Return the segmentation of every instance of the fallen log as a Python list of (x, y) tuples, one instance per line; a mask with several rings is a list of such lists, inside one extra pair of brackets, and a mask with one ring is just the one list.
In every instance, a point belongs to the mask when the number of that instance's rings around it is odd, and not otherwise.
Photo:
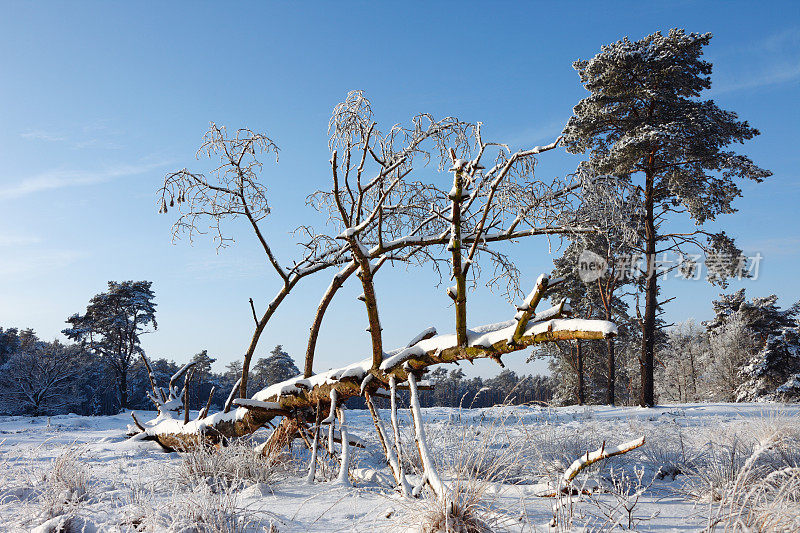
[[(312, 420), (318, 401), (329, 414), (332, 390), (340, 402), (362, 394), (362, 383), (367, 390), (388, 389), (390, 377), (394, 377), (398, 383), (407, 381), (410, 372), (420, 375), (426, 368), (434, 365), (483, 358), (499, 359), (503, 355), (521, 350), (538, 343), (557, 340), (580, 339), (601, 339), (616, 335), (617, 329), (613, 323), (606, 321), (551, 318), (543, 321), (533, 321), (527, 324), (520, 336), (517, 330), (519, 321), (512, 320), (468, 330), (467, 346), (458, 346), (455, 334), (440, 335), (421, 340), (415, 344), (386, 353), (379, 368), (373, 368), (372, 357), (344, 367), (319, 373), (307, 378), (300, 376), (272, 385), (254, 394), (251, 399), (234, 402), (236, 409), (226, 413), (217, 413), (185, 424), (166, 415), (162, 415), (146, 431), (148, 437), (158, 440), (163, 446), (176, 450), (190, 448), (206, 442), (217, 443), (224, 440), (249, 435), (277, 416), (302, 416)], [(560, 315), (557, 310), (544, 316)]]

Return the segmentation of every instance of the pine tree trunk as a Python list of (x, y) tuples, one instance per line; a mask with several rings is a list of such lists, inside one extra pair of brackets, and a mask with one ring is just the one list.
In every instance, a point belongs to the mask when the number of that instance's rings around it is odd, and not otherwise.
[(606, 338), (607, 352), (608, 380), (606, 395), (606, 403), (609, 405), (615, 405), (615, 384), (616, 380), (615, 371), (615, 346), (613, 338)]
[(584, 367), (583, 356), (580, 341), (576, 340), (575, 344), (576, 352), (577, 363), (578, 385), (578, 401), (579, 405), (584, 405), (585, 401), (585, 395), (584, 388), (585, 390), (584, 379)]
[(121, 406), (120, 409), (123, 410), (128, 407), (127, 386), (127, 371), (123, 370), (124, 371), (120, 372), (119, 381), (120, 402)]
[(647, 276), (645, 290), (645, 311), (642, 326), (642, 350), (640, 358), (641, 378), (640, 405), (644, 407), (652, 407), (654, 403), (654, 352), (655, 346), (657, 297), (658, 291), (656, 269), (656, 233), (654, 221), (654, 190), (652, 173), (648, 173), (646, 179), (645, 204), (646, 209), (645, 224), (645, 229)]

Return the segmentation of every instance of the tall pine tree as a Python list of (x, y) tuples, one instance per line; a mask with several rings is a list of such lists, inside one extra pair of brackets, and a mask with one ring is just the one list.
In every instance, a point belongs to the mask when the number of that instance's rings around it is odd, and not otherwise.
[(288, 353), (284, 351), (282, 345), (276, 345), (267, 358), (261, 358), (256, 364), (253, 369), (255, 381), (262, 388), (291, 378), (296, 376), (300, 373), (294, 361)]
[[(571, 153), (590, 152), (592, 167), (599, 173), (638, 181), (644, 193), (643, 239), (646, 263), (645, 308), (642, 320), (643, 339), (640, 359), (641, 381), (640, 405), (654, 405), (654, 364), (659, 286), (656, 270), (658, 254), (668, 251), (682, 252), (689, 247), (699, 248), (716, 259), (707, 263), (709, 281), (719, 282), (736, 273), (741, 253), (725, 233), (711, 233), (701, 228), (703, 224), (721, 214), (734, 212), (731, 202), (742, 193), (733, 179), (740, 178), (760, 181), (772, 174), (756, 165), (747, 157), (725, 150), (726, 146), (753, 138), (760, 133), (732, 112), (720, 109), (713, 101), (700, 99), (701, 92), (711, 87), (712, 64), (701, 59), (703, 47), (709, 44), (712, 34), (687, 33), (673, 28), (666, 36), (658, 32), (633, 42), (627, 38), (603, 47), (593, 59), (576, 61), (573, 65), (589, 95), (578, 103), (563, 133), (563, 143)], [(671, 232), (680, 213), (687, 213), (696, 227)]]
[(108, 291), (95, 295), (90, 301), (85, 314), (74, 314), (66, 320), (72, 326), (62, 331), (67, 337), (80, 343), (104, 361), (114, 373), (117, 386), (119, 404), (121, 409), (128, 409), (128, 377), (134, 358), (143, 352), (139, 337), (151, 326), (156, 329), (154, 294), (151, 289), (152, 281), (128, 281), (120, 282), (108, 281)]

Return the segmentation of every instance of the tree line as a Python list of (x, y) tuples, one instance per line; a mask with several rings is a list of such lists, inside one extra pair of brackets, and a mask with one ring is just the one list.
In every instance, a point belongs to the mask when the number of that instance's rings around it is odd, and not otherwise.
[[(773, 401), (800, 401), (800, 302), (784, 309), (778, 307), (776, 295), (747, 299), (745, 289), (723, 295), (713, 302), (714, 318), (698, 323), (691, 319), (659, 330), (655, 351), (655, 397), (658, 403)], [(531, 358), (547, 358), (554, 387), (554, 402), (561, 404), (604, 404), (610, 396), (620, 405), (638, 404), (640, 382), (638, 378), (641, 329), (636, 319), (623, 313), (617, 320), (620, 324), (619, 335), (612, 340), (615, 353), (615, 378), (609, 379), (608, 344), (601, 341), (558, 342), (543, 347), (532, 354)]]
[[(108, 290), (92, 297), (85, 313), (69, 316), (64, 334), (74, 343), (41, 340), (32, 329), (0, 328), (0, 414), (50, 415), (70, 412), (83, 415), (113, 415), (124, 409), (150, 410), (152, 406), (147, 394), (151, 387), (139, 336), (157, 329), (155, 296), (150, 281), (108, 282)], [(549, 379), (541, 376), (521, 376), (507, 370), (496, 377), (466, 379), (463, 371), (438, 368), (428, 376), (434, 390), (422, 392), (423, 406), (468, 406), (481, 407), (505, 402), (520, 403), (549, 401), (552, 395)], [(242, 373), (242, 361), (233, 361), (221, 372), (213, 372), (212, 365), (216, 360), (204, 349), (190, 358), (193, 365), (188, 384), (186, 401), (190, 409), (201, 410), (209, 399), (211, 408), (221, 409), (229, 392), (235, 387)], [(267, 357), (258, 358), (249, 373), (249, 382), (258, 390), (301, 374), (294, 360), (280, 345), (276, 345)], [(164, 386), (183, 365), (164, 358), (149, 359), (153, 377), (158, 386)], [(367, 408), (360, 403), (354, 399), (353, 408)]]
[[(109, 282), (109, 290), (92, 298), (85, 314), (68, 317), (67, 337), (78, 339), (75, 343), (41, 340), (32, 329), (0, 328), (0, 413), (42, 415), (71, 412), (86, 415), (114, 414), (123, 409), (152, 409), (146, 393), (151, 387), (138, 336), (156, 326), (154, 297), (150, 282)], [(800, 400), (800, 302), (781, 310), (776, 295), (747, 299), (744, 289), (713, 300), (714, 318), (699, 324), (691, 320), (661, 330), (655, 353), (656, 398), (659, 403), (711, 401)], [(613, 403), (629, 405), (638, 403), (641, 329), (622, 303), (616, 303), (619, 334), (611, 341), (557, 341), (534, 349), (528, 360), (547, 359), (551, 376), (521, 375), (506, 369), (493, 378), (466, 377), (462, 369), (435, 368), (425, 376), (431, 388), (420, 392), (421, 406), (484, 407), (500, 404), (596, 404)], [(187, 403), (194, 411), (203, 408), (211, 395), (210, 406), (219, 410), (242, 374), (242, 361), (231, 361), (221, 373), (212, 371), (213, 357), (204, 349), (190, 359), (194, 364), (187, 390)], [(279, 344), (266, 357), (259, 358), (249, 373), (249, 382), (258, 390), (301, 374), (294, 360)], [(575, 311), (585, 317), (604, 312), (599, 291), (587, 290), (563, 259), (556, 260), (555, 272), (570, 277), (553, 297), (554, 301), (571, 294)], [(164, 358), (149, 361), (157, 384), (164, 385), (183, 365)], [(613, 362), (614, 379), (610, 379), (608, 351), (611, 344), (615, 354)], [(352, 408), (366, 408), (362, 398), (352, 398), (347, 405)], [(563, 256), (568, 257), (574, 252), (568, 249)]]

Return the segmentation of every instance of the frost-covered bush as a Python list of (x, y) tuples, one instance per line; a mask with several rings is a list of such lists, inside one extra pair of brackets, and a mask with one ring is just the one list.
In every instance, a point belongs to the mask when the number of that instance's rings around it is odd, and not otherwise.
[(79, 460), (84, 450), (75, 446), (68, 449), (52, 461), (48, 470), (42, 474), (39, 496), (39, 501), (42, 517), (48, 519), (61, 515), (76, 513), (90, 498), (93, 485), (91, 480), (89, 468)]
[(677, 476), (687, 473), (693, 468), (701, 452), (690, 434), (683, 429), (678, 423), (662, 424), (657, 432), (651, 432), (648, 436), (647, 445), (639, 452), (641, 459), (649, 468), (657, 478), (662, 479), (675, 480)]
[(154, 506), (152, 502), (140, 502), (139, 518), (132, 524), (137, 532), (202, 533), (239, 533), (258, 532), (277, 533), (278, 529), (266, 512), (260, 512), (248, 509), (239, 505), (236, 490), (214, 490), (207, 486), (198, 486), (195, 490), (188, 492), (176, 492), (166, 501)]
[(287, 457), (265, 457), (256, 451), (251, 444), (241, 441), (234, 441), (227, 446), (217, 447), (198, 447), (189, 452), (181, 453), (181, 461), (176, 473), (176, 479), (180, 486), (193, 487), (203, 483), (215, 490), (233, 487), (239, 487), (258, 483), (269, 484), (288, 472), (291, 466)]
[[(0, 504), (13, 505), (15, 509), (16, 527), (40, 533), (67, 533), (78, 532), (91, 533), (97, 530), (89, 517), (87, 507), (97, 501), (96, 481), (92, 478), (89, 467), (80, 459), (85, 452), (85, 447), (72, 446), (63, 451), (42, 468), (24, 464), (6, 472), (13, 474), (8, 480), (13, 489), (1, 499)], [(13, 486), (14, 475), (22, 485)], [(0, 477), (0, 487), (7, 483)]]
[(708, 439), (694, 467), (687, 476), (684, 485), (689, 495), (712, 504), (712, 512), (709, 518), (709, 530), (742, 531), (796, 531), (800, 525), (800, 451), (796, 443), (800, 440), (800, 420), (794, 417), (777, 416), (749, 421), (741, 421)]
[(589, 501), (597, 508), (590, 515), (589, 523), (591, 531), (603, 531), (612, 530), (617, 528), (631, 530), (635, 530), (639, 523), (652, 517), (640, 516), (637, 510), (640, 500), (651, 487), (655, 481), (657, 477), (645, 478), (645, 470), (642, 466), (634, 469), (630, 473), (624, 470), (615, 472), (612, 467), (609, 477), (609, 482), (604, 487), (603, 494), (611, 497), (604, 498), (590, 497)]
[(732, 498), (728, 507), (719, 517), (729, 531), (758, 532), (777, 532), (800, 531), (800, 467), (788, 467), (773, 472), (764, 478), (745, 488)]
[(452, 487), (447, 501), (432, 497), (426, 498), (410, 508), (408, 512), (402, 518), (403, 523), (409, 525), (411, 530), (423, 533), (490, 533), (497, 530), (494, 523), (497, 520), (491, 520), (492, 512), (482, 501), (482, 490), (475, 484), (459, 483), (457, 487)]

